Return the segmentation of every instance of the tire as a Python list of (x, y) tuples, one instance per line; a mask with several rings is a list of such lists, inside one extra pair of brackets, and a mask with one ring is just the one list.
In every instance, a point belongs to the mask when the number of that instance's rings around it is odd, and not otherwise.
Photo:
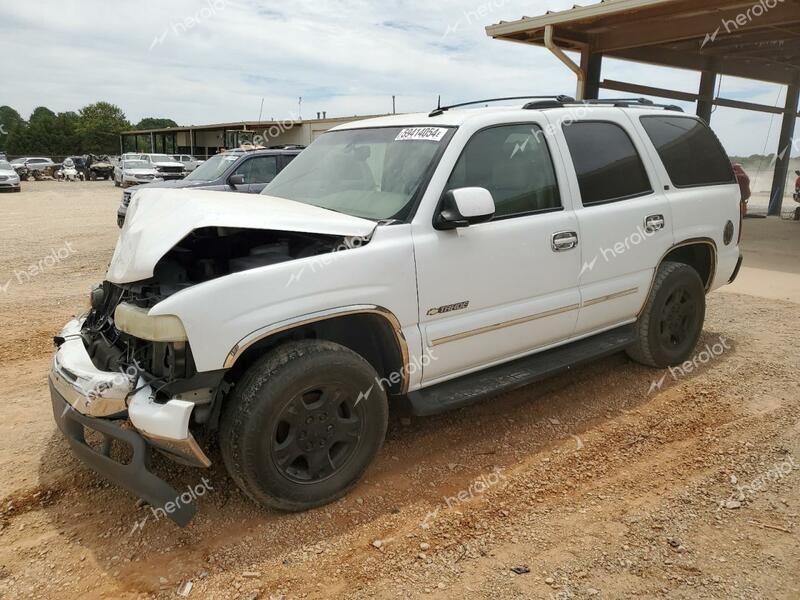
[(685, 362), (695, 350), (703, 328), (706, 306), (705, 287), (696, 270), (689, 265), (673, 262), (664, 262), (657, 271), (655, 281), (644, 309), (636, 324), (636, 342), (627, 351), (628, 355), (637, 362), (657, 368), (664, 368)]
[(114, 181), (115, 187), (120, 187), (121, 185), (119, 181), (117, 179), (115, 175), (114, 177)]
[(236, 385), (223, 410), (219, 435), (221, 452), (228, 472), (243, 492), (258, 504), (287, 511), (302, 511), (329, 503), (345, 495), (359, 480), (382, 446), (388, 425), (388, 403), (385, 391), (377, 383), (378, 375), (363, 357), (340, 345), (325, 341), (310, 340), (289, 343), (274, 350), (252, 365)]

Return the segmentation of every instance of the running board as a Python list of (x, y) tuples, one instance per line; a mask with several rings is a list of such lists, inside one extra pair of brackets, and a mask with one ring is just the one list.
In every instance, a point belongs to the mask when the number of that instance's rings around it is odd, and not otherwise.
[(584, 364), (620, 352), (635, 341), (634, 325), (628, 325), (613, 330), (468, 375), (407, 394), (407, 399), (412, 414), (418, 416), (430, 416), (472, 404), (490, 396), (520, 388), (542, 380)]

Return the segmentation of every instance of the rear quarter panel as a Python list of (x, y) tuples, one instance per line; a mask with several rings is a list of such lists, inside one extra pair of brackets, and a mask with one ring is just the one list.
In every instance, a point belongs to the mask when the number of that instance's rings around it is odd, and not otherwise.
[[(632, 116), (631, 120), (639, 131), (650, 159), (661, 180), (669, 183), (669, 189), (664, 191), (671, 204), (673, 234), (675, 246), (694, 240), (703, 240), (712, 242), (715, 247), (716, 257), (716, 265), (715, 274), (710, 291), (728, 283), (732, 276), (740, 255), (740, 249), (738, 244), (740, 224), (740, 208), (741, 192), (737, 181), (727, 184), (685, 188), (675, 187), (657, 151), (639, 118)], [(733, 223), (734, 229), (733, 241), (727, 246), (724, 241), (724, 230), (729, 221)], [(694, 118), (686, 114), (683, 118)]]

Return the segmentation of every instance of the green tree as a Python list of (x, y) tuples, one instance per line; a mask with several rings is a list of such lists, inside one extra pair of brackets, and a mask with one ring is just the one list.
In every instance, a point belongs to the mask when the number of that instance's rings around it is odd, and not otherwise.
[(18, 112), (9, 106), (5, 105), (0, 106), (0, 151), (7, 151), (8, 140), (13, 129), (20, 124), (24, 124), (24, 121)]
[(113, 154), (119, 151), (119, 135), (121, 131), (131, 129), (131, 126), (122, 110), (118, 106), (102, 101), (84, 107), (78, 112), (77, 127), (77, 132), (83, 152), (95, 154)]
[(156, 129), (160, 129), (172, 127), (178, 127), (177, 123), (171, 119), (163, 118), (148, 117), (143, 119), (135, 125), (134, 129), (139, 130)]

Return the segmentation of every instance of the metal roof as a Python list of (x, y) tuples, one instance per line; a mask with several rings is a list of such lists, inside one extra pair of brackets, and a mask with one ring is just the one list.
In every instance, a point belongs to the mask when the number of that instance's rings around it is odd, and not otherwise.
[(374, 117), (381, 115), (330, 117), (316, 119), (294, 120), (290, 118), (284, 120), (254, 121), (223, 123), (200, 125), (195, 125), (123, 131), (120, 135), (138, 135), (154, 133), (171, 133), (176, 132), (214, 130), (242, 130), (259, 131), (275, 126), (281, 127), (285, 130), (291, 129), (292, 127), (307, 124), (334, 123), (340, 123)]
[(570, 9), (493, 25), (486, 28), (487, 35), (497, 39), (544, 46), (544, 34), (546, 26), (553, 26), (555, 42), (563, 49), (581, 51), (585, 49), (611, 57), (660, 65), (701, 71), (705, 70), (751, 79), (786, 84), (794, 83), (800, 76), (800, 1), (794, 0), (608, 0), (588, 6), (576, 6)]

